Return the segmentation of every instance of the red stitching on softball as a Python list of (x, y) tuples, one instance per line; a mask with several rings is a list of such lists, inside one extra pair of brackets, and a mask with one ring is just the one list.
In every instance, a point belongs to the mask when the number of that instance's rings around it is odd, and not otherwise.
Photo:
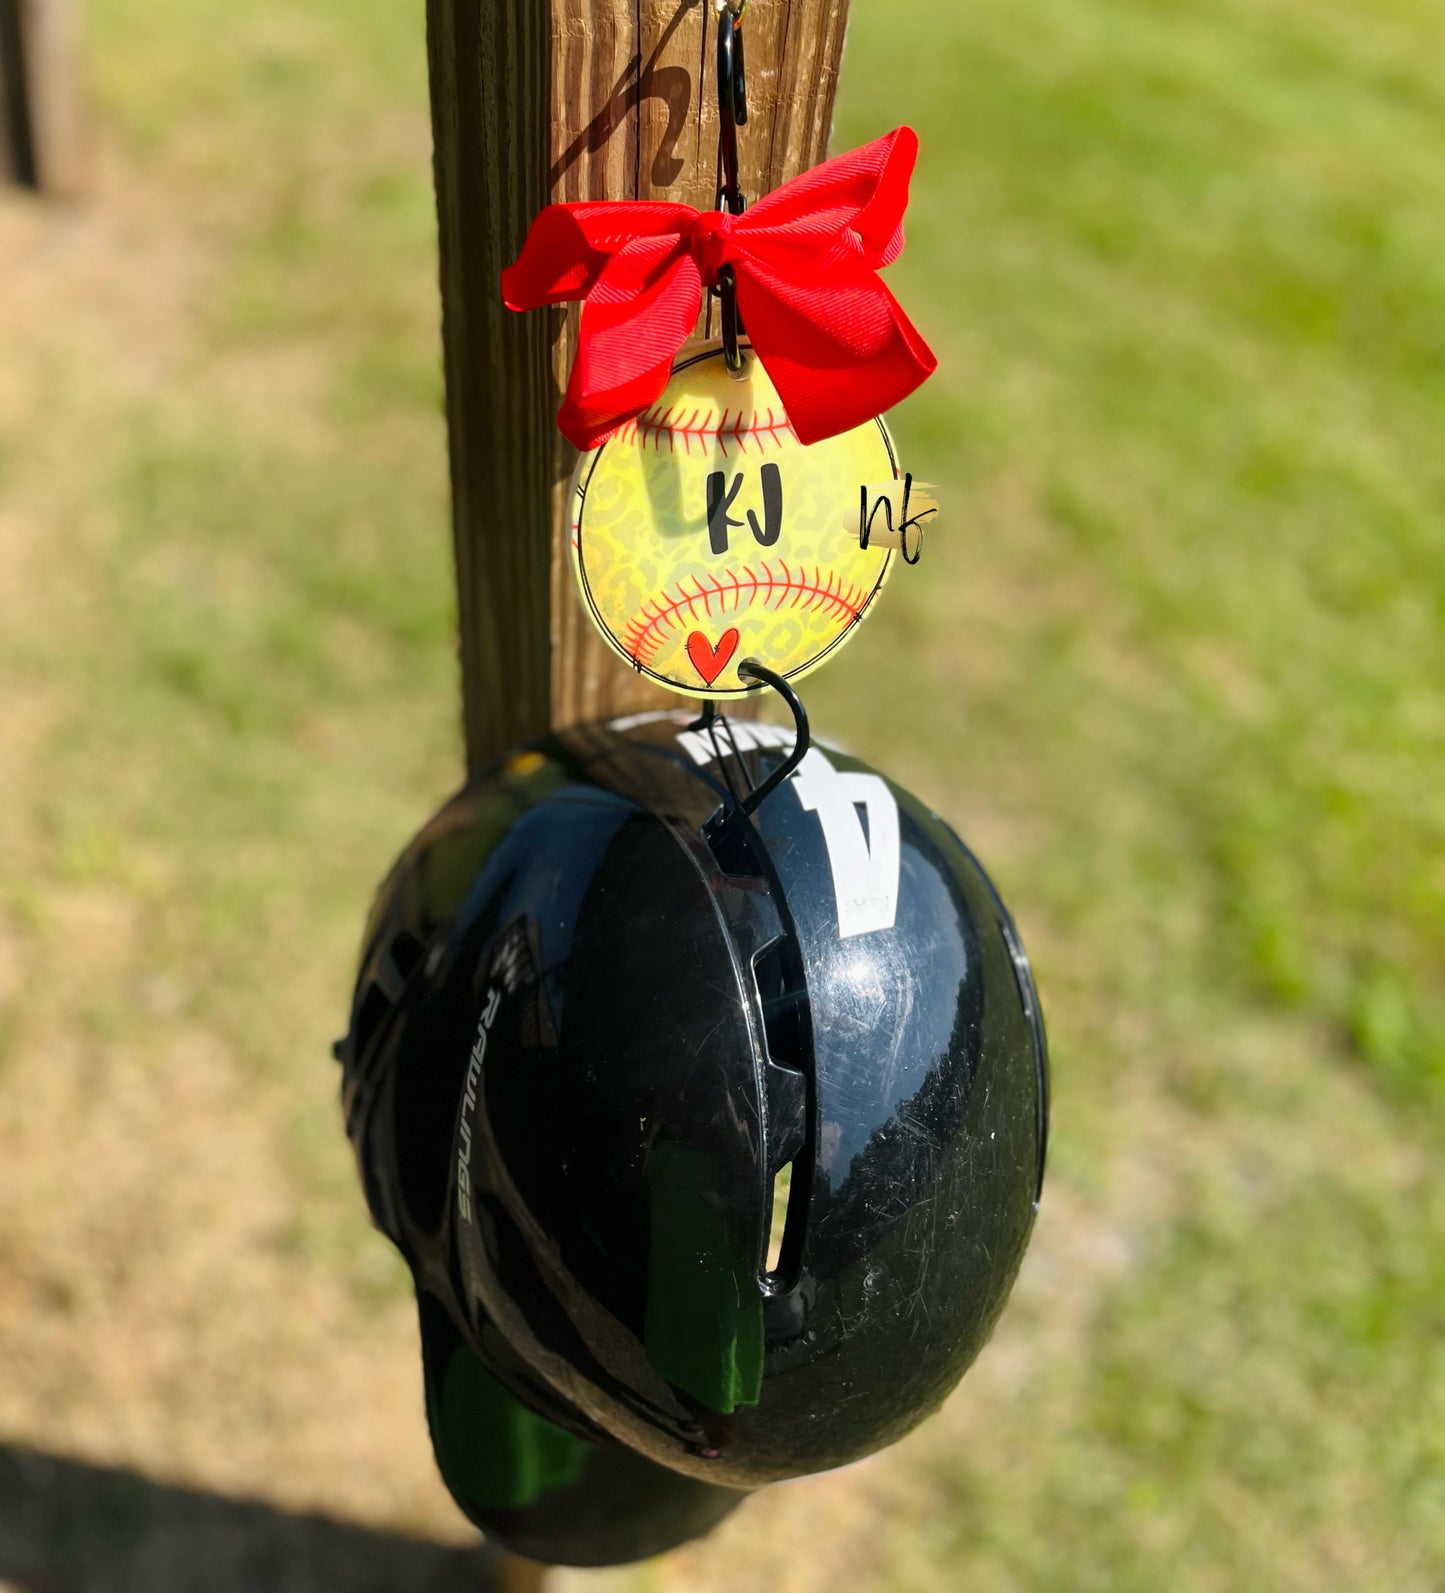
[(721, 416), (695, 408), (684, 419), (670, 406), (665, 410), (648, 410), (627, 423), (618, 434), (619, 441), (630, 442), (640, 438), (644, 445), (651, 438), (655, 452), (660, 452), (662, 439), (668, 440), (670, 452), (675, 452), (679, 438), (686, 453), (691, 455), (695, 441), (703, 453), (708, 452), (711, 444), (716, 443), (723, 457), (727, 458), (729, 441), (742, 453), (746, 452), (749, 438), (756, 440), (759, 453), (767, 446), (780, 447), (787, 436), (796, 439), (796, 433), (785, 412), (768, 407), (766, 420), (762, 420), (758, 411), (746, 420), (741, 410), (729, 421), (732, 411), (725, 408)]
[(786, 561), (780, 561), (781, 576), (766, 561), (757, 569), (747, 566), (726, 571), (722, 580), (709, 571), (710, 592), (705, 589), (699, 576), (692, 577), (692, 592), (680, 581), (671, 593), (647, 600), (639, 614), (629, 621), (623, 637), (624, 650), (637, 664), (649, 666), (668, 631), (682, 624), (682, 609), (695, 620), (697, 601), (702, 601), (710, 618), (714, 596), (721, 610), (736, 613), (756, 600), (778, 612), (785, 607), (803, 607), (808, 613), (822, 607), (851, 623), (858, 618), (865, 597), (862, 589), (853, 583), (843, 590), (841, 576), (835, 569), (824, 582), (817, 565), (810, 581), (803, 569), (792, 570)]

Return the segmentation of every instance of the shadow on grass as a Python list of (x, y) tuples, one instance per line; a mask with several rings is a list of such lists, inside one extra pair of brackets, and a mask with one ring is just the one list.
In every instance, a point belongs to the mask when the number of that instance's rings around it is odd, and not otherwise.
[(35, 1593), (239, 1593), (315, 1593), (463, 1593), (499, 1593), (504, 1577), (496, 1557), (483, 1547), (461, 1548), (332, 1519), (152, 1481), (140, 1475), (12, 1445), (0, 1445), (0, 1583)]

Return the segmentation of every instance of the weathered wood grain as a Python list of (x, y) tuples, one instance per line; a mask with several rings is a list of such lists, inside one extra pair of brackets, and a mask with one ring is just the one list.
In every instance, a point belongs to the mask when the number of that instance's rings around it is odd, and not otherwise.
[[(578, 309), (512, 314), (501, 305), (499, 272), (517, 253), (532, 217), (548, 200), (670, 198), (709, 208), (718, 186), (714, 10), (698, 0), (427, 0), (454, 532), (459, 596), (464, 713), (469, 767), (543, 730), (649, 705), (678, 703), (623, 666), (597, 638), (573, 592), (567, 560), (567, 487), (575, 456), (552, 422), (575, 347)], [(750, 115), (740, 134), (740, 179), (750, 200), (825, 157), (848, 0), (751, 0), (744, 21)]]

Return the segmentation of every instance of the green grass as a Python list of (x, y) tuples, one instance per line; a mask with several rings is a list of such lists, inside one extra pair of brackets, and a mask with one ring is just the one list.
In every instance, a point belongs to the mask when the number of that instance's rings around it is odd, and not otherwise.
[(1419, 8), (1033, 3), (932, 12), (927, 36), (859, 7), (850, 44), (870, 69), (846, 81), (841, 133), (851, 143), (897, 117), (896, 84), (925, 143), (909, 246), (894, 283), (940, 348), (942, 372), (899, 420), (924, 473), (948, 484), (950, 517), (933, 542), (947, 575), (878, 617), (867, 676), (821, 681), (818, 694), (889, 762), (912, 761), (938, 799), (1000, 823), (999, 869), (1036, 941), (1059, 1078), (1055, 1170), (1093, 1189), (1134, 1160), (1150, 1167), (1150, 1209), (1130, 1212), (1141, 1254), (1096, 1309), (1078, 1364), (1040, 1368), (1022, 1447), (936, 1462), (936, 1482), (959, 1525), (898, 1583), (1041, 1588), (1431, 1586), (1445, 1560), (1440, 1399), (1445, 1296), (1441, 1197), (1426, 1179), (1445, 1118), (1445, 766), (1445, 457), (1436, 441), (1445, 405), (1445, 182), (1438, 18)]
[[(940, 373), (894, 417), (909, 466), (941, 486), (946, 515), (855, 646), (810, 687), (816, 723), (914, 787), (957, 822), (999, 878), (1036, 958), (1057, 1070), (1051, 1172), (1035, 1254), (991, 1356), (1018, 1374), (985, 1376), (877, 1485), (872, 1588), (903, 1589), (1432, 1589), (1445, 1577), (1445, 1198), (1433, 1173), (1445, 1132), (1445, 14), (1420, 0), (1108, 0), (859, 5), (853, 12), (835, 148), (910, 121), (924, 141), (904, 256), (890, 282), (940, 355)], [(106, 372), (62, 347), (43, 367), (43, 403), (0, 435), (0, 497), (46, 526), (29, 612), (0, 635), (0, 670), (57, 705), (8, 813), (0, 905), (43, 944), (56, 889), (97, 884), (127, 896), (168, 993), (159, 1016), (102, 983), (80, 995), (77, 1021), (144, 1046), (175, 1007), (215, 1030), (282, 1102), (296, 1219), (276, 1241), (372, 1300), (378, 1279), (319, 1059), (342, 1017), (352, 945), (373, 879), (460, 766), (423, 63), (417, 7), (301, 4), (124, 6), (99, 0), (88, 9), (95, 97), (120, 159), (176, 193), (177, 229), (204, 247), (183, 342), (148, 380), (130, 378), (121, 325)], [(677, 1572), (731, 1585), (702, 1555)]]

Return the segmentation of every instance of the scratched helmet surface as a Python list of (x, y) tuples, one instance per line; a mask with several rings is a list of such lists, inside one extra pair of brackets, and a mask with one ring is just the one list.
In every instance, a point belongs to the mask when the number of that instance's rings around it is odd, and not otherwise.
[[(1028, 964), (1008, 915), (978, 863), (941, 818), (862, 763), (820, 746), (745, 819), (735, 803), (786, 758), (791, 734), (758, 725), (690, 729), (687, 715), (655, 715), (562, 734), (497, 764), (448, 802), (397, 863), (373, 911), (344, 1057), (347, 1116), (374, 1218), (408, 1258), (428, 1312), (518, 1407), (607, 1456), (622, 1451), (680, 1482), (634, 1542), (701, 1532), (753, 1486), (850, 1462), (899, 1438), (939, 1405), (987, 1340), (1017, 1273), (1037, 1207), (1047, 1126), (1046, 1046)], [(550, 1476), (586, 1490), (581, 1461)]]

